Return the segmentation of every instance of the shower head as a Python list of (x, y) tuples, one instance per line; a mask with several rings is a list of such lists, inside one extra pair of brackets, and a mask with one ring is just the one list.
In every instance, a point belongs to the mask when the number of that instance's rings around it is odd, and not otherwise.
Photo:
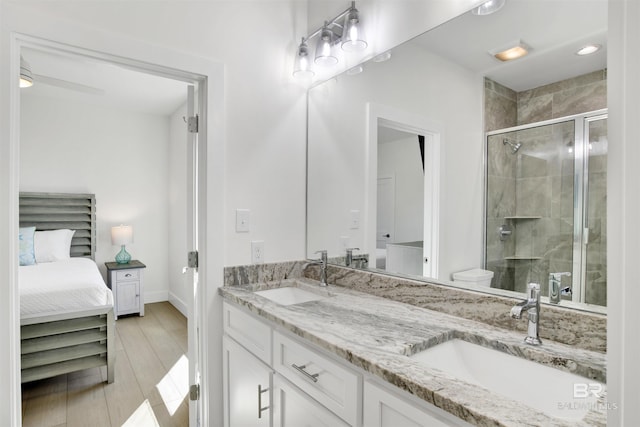
[(509, 145), (511, 148), (512, 153), (514, 153), (514, 154), (519, 150), (522, 145), (522, 143), (513, 141), (508, 139), (509, 138), (505, 138), (504, 140), (503, 138), (503, 145)]

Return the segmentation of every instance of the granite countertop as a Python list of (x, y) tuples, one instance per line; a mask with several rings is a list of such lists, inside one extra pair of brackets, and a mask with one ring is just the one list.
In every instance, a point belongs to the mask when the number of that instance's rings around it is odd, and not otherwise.
[[(585, 377), (585, 384), (590, 379), (606, 383), (606, 363), (604, 354), (575, 348), (547, 340), (539, 348), (523, 344), (523, 335), (470, 320), (394, 301), (339, 286), (319, 287), (317, 281), (309, 279), (288, 279), (280, 281), (240, 286), (221, 287), (219, 293), (226, 299), (235, 303), (330, 352), (352, 364), (474, 425), (489, 426), (522, 426), (527, 425), (564, 426), (581, 425), (606, 426), (606, 404), (602, 398), (598, 405), (591, 405), (583, 420), (571, 421), (551, 417), (520, 402), (497, 394), (479, 386), (462, 381), (436, 369), (428, 369), (407, 356), (454, 338), (492, 348)], [(253, 292), (283, 286), (294, 286), (330, 297), (324, 299), (286, 306), (280, 305)], [(570, 389), (566, 401), (556, 403), (571, 415), (573, 398)], [(526, 388), (526, 371), (520, 378), (513, 378)]]

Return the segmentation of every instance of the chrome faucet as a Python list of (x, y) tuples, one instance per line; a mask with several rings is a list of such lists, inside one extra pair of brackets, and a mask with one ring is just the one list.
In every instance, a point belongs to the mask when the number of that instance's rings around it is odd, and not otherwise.
[(558, 304), (560, 301), (562, 295), (571, 295), (571, 287), (561, 288), (561, 280), (563, 276), (571, 276), (571, 272), (560, 272), (556, 273), (549, 273), (549, 299), (551, 303)]
[(515, 319), (521, 319), (523, 310), (528, 312), (528, 333), (524, 340), (527, 343), (531, 345), (541, 345), (542, 341), (540, 340), (538, 326), (539, 322), (540, 304), (540, 285), (536, 283), (528, 283), (528, 295), (527, 299), (512, 307), (511, 310), (511, 317)]
[(346, 267), (350, 267), (353, 262), (353, 250), (359, 250), (359, 248), (347, 248), (346, 250), (345, 265)]
[(326, 272), (328, 260), (327, 250), (321, 250), (316, 252), (316, 254), (320, 253), (321, 257), (319, 260), (312, 260), (305, 265), (320, 265), (321, 270), (320, 279), (320, 286), (327, 286), (327, 276)]

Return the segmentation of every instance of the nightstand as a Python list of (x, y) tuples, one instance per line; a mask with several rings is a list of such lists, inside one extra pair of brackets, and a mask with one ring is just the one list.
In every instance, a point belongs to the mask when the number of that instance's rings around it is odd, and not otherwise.
[(114, 316), (116, 320), (119, 315), (138, 313), (140, 316), (144, 316), (143, 270), (147, 267), (138, 260), (133, 260), (126, 264), (119, 264), (115, 262), (106, 262), (105, 265), (107, 269), (107, 285), (112, 290), (114, 302)]

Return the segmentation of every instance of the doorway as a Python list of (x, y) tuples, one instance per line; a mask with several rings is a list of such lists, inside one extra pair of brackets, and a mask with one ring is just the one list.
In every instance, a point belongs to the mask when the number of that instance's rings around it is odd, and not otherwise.
[[(121, 79), (123, 74), (148, 82), (152, 81), (157, 83), (159, 79), (171, 80), (183, 88), (184, 107), (192, 106), (194, 114), (185, 113), (184, 121), (189, 121), (187, 116), (196, 115), (206, 118), (207, 96), (206, 77), (121, 58), (38, 40), (26, 38), (20, 42), (20, 54), (31, 55), (32, 60), (36, 57), (36, 53), (74, 60), (84, 66), (92, 67), (91, 71), (98, 76), (100, 73), (99, 69), (106, 67)], [(200, 227), (206, 223), (205, 215), (206, 197), (204, 181), (206, 174), (206, 162), (203, 155), (206, 151), (206, 138), (198, 140), (196, 131), (187, 143), (187, 124), (184, 122), (184, 132), (182, 138), (183, 163), (180, 169), (184, 186), (175, 193), (184, 195), (182, 206), (175, 209), (183, 211), (182, 231), (178, 233), (184, 240), (182, 258), (186, 266), (186, 250), (204, 252), (203, 232)], [(144, 161), (137, 165), (126, 162), (126, 157), (131, 156), (136, 147), (131, 146), (114, 151), (114, 155), (108, 157), (98, 154), (94, 158), (86, 159), (87, 167), (77, 166), (82, 173), (75, 175), (81, 179), (76, 183), (77, 187), (67, 185), (64, 190), (70, 192), (81, 190), (87, 184), (82, 182), (82, 178), (92, 181), (91, 169), (105, 164), (113, 170), (109, 175), (110, 186), (104, 186), (102, 192), (105, 196), (101, 210), (99, 198), (98, 205), (98, 217), (103, 211), (106, 217), (104, 221), (111, 223), (119, 220), (113, 216), (116, 210), (122, 215), (134, 217), (136, 209), (140, 208), (141, 203), (136, 204), (136, 199), (128, 199), (116, 209), (111, 209), (105, 201), (115, 193), (122, 193), (128, 182), (135, 179), (144, 180), (144, 174), (138, 171), (151, 170), (158, 167), (158, 157), (149, 147), (145, 147), (149, 167), (145, 168)], [(199, 320), (198, 308), (201, 303), (198, 293), (203, 291), (197, 286), (198, 277), (203, 277), (197, 266), (189, 270), (189, 275), (180, 277), (188, 277), (183, 305), (175, 304), (187, 316), (189, 333), (188, 348), (188, 372), (180, 375), (188, 375), (186, 390), (190, 384), (199, 385), (200, 375), (196, 368), (200, 366), (201, 350), (199, 331), (204, 331), (204, 325), (196, 325)], [(51, 96), (57, 90), (75, 91), (72, 102), (80, 102), (77, 98), (89, 94), (106, 97), (104, 90), (93, 85), (74, 82), (74, 78), (70, 75), (65, 79), (35, 71), (34, 76), (34, 85), (48, 86), (48, 91), (43, 96), (54, 104), (55, 96)], [(136, 131), (135, 123), (145, 119), (143, 115), (130, 113), (118, 116), (116, 125), (122, 126), (125, 130), (123, 134)], [(106, 129), (97, 129), (93, 132), (82, 128), (81, 123), (72, 123), (71, 128), (84, 135), (78, 141), (86, 140), (87, 145), (92, 139), (99, 140), (100, 131)], [(197, 400), (189, 405), (189, 424), (195, 425), (202, 420), (201, 413), (202, 409)], [(197, 100), (187, 101), (188, 94), (187, 85), (198, 86), (199, 95)], [(110, 114), (107, 108), (97, 102), (95, 106), (106, 116)], [(176, 368), (183, 372), (185, 365), (182, 359), (176, 362)], [(148, 224), (143, 220), (139, 220), (139, 229), (143, 230)], [(68, 165), (82, 163), (70, 162), (63, 172), (58, 169), (59, 174), (68, 173)], [(55, 144), (41, 146), (45, 153)], [(110, 252), (110, 245), (105, 243), (103, 253)], [(60, 110), (52, 108), (50, 114), (61, 114)], [(149, 129), (154, 127), (154, 119), (150, 119)], [(149, 194), (139, 194), (140, 198), (150, 198)], [(155, 294), (152, 299), (162, 298), (159, 292)], [(71, 144), (68, 149), (80, 148)], [(57, 122), (56, 117), (52, 117), (51, 122)], [(151, 214), (158, 216), (159, 210)], [(172, 156), (166, 152), (167, 159)], [(172, 247), (181, 246), (168, 244)], [(127, 94), (121, 94), (125, 99)], [(127, 122), (130, 117), (132, 123)], [(52, 188), (47, 190), (56, 191)]]

